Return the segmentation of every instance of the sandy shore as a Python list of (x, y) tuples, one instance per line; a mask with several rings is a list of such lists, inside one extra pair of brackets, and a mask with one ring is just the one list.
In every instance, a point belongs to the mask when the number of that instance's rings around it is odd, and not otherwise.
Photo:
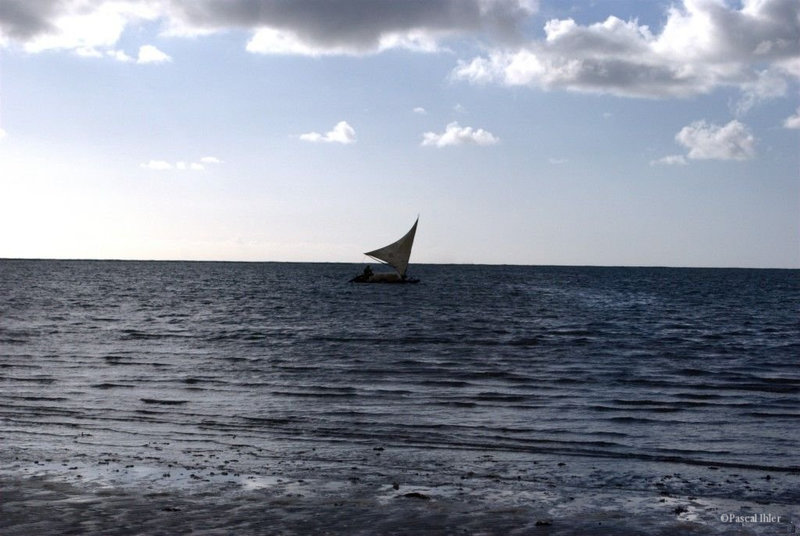
[[(613, 535), (744, 535), (795, 534), (800, 508), (796, 505), (715, 497), (715, 481), (705, 476), (668, 473), (637, 489), (615, 486), (609, 479), (605, 486), (587, 487), (584, 473), (593, 469), (578, 460), (543, 459), (536, 462), (528, 475), (503, 473), (503, 461), (490, 457), (449, 465), (439, 461), (420, 465), (410, 472), (385, 470), (392, 452), (365, 448), (363, 462), (383, 456), (382, 464), (366, 463), (344, 467), (315, 465), (299, 456), (261, 471), (240, 472), (238, 459), (212, 460), (179, 466), (154, 457), (138, 460), (72, 458), (66, 459), (27, 460), (17, 455), (0, 477), (0, 533), (7, 536), (39, 534), (259, 534), (270, 535), (339, 534), (568, 535), (600, 534)], [(756, 475), (743, 475), (739, 469), (736, 476), (779, 495), (787, 476), (756, 479)], [(716, 468), (702, 475), (715, 474), (719, 480), (730, 479), (733, 471)], [(727, 520), (732, 514), (757, 516), (746, 521)], [(601, 471), (594, 460), (593, 471)]]

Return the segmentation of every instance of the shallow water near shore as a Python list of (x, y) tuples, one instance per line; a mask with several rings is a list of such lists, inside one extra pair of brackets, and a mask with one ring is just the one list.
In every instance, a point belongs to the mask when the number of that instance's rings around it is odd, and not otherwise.
[(1, 533), (239, 534), (791, 534), (800, 519), (800, 396), (800, 275), (798, 271), (760, 270), (466, 266), (414, 266), (419, 285), (353, 285), (346, 282), (361, 266), (330, 264), (49, 261), (0, 261), (0, 333)]

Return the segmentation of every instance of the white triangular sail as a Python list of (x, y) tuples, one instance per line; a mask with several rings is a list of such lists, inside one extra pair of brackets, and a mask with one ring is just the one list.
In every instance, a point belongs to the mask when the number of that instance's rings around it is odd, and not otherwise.
[(401, 277), (405, 277), (405, 273), (408, 266), (411, 251), (416, 231), (418, 221), (418, 217), (413, 226), (402, 238), (391, 244), (373, 251), (367, 252), (365, 254), (389, 265), (393, 267)]

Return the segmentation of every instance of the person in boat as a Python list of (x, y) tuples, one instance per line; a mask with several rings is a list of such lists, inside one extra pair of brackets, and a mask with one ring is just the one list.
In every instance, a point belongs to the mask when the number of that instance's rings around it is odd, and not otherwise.
[(362, 274), (365, 279), (369, 279), (373, 274), (373, 270), (372, 272), (371, 266), (367, 265), (364, 269), (363, 274)]

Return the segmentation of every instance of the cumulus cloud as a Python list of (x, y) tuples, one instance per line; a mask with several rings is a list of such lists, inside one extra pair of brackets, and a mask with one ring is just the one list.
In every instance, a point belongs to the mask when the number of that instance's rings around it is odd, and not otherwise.
[[(106, 52), (106, 56), (120, 62), (126, 63), (135, 61), (135, 59), (122, 50), (112, 49), (107, 51)], [(95, 57), (100, 57), (99, 55)]]
[(755, 138), (747, 126), (737, 120), (733, 120), (722, 126), (714, 124), (701, 120), (684, 127), (675, 135), (675, 141), (689, 150), (686, 155), (669, 155), (650, 162), (650, 166), (661, 165), (687, 165), (690, 160), (747, 160), (755, 157)]
[(443, 133), (427, 132), (423, 134), (422, 146), (429, 146), (442, 147), (464, 145), (477, 145), (484, 146), (493, 145), (499, 143), (499, 138), (489, 132), (482, 129), (474, 129), (471, 127), (461, 127), (458, 122), (452, 122), (447, 125)]
[(162, 10), (157, 3), (145, 0), (96, 1), (88, 2), (80, 0), (40, 0), (36, 2), (25, 0), (4, 0), (0, 5), (0, 38), (21, 43), (25, 50), (33, 53), (49, 50), (71, 50), (83, 56), (102, 57), (104, 51), (112, 50), (128, 25), (156, 19), (161, 16)]
[(685, 156), (681, 155), (669, 155), (659, 159), (651, 161), (650, 164), (651, 166), (660, 165), (687, 165), (688, 163)]
[(173, 163), (163, 160), (151, 160), (145, 163), (140, 164), (141, 168), (153, 171), (168, 171), (172, 170), (183, 171), (202, 171), (206, 170), (206, 165), (217, 165), (222, 163), (222, 160), (212, 156), (201, 157), (200, 162), (192, 162), (180, 161)]
[[(122, 50), (112, 49), (106, 51), (105, 56), (124, 63), (153, 64), (168, 62), (172, 61), (171, 57), (153, 45), (144, 45), (139, 48), (137, 57), (132, 57)], [(102, 57), (103, 55), (99, 51), (92, 49), (81, 49), (76, 52), (80, 55), (95, 57)]]
[(426, 115), (427, 113), (426, 109), (422, 107), (415, 107), (412, 111), (416, 114), (422, 115)]
[(702, 121), (695, 122), (681, 129), (675, 137), (677, 142), (689, 149), (688, 159), (744, 160), (752, 158), (755, 154), (755, 139), (747, 127), (736, 119), (723, 126), (719, 126)]
[(247, 48), (253, 52), (302, 54), (306, 55), (375, 53), (388, 48), (409, 48), (417, 50), (436, 50), (438, 41), (449, 36), (481, 32), (489, 32), (498, 38), (519, 35), (518, 27), (536, 8), (535, 2), (523, 0), (427, 0), (423, 3), (391, 0), (328, 0), (324, 2), (313, 0), (262, 0), (258, 3), (247, 0), (172, 0), (173, 15), (188, 27), (204, 30), (237, 27), (256, 31)]
[(785, 128), (794, 129), (800, 129), (800, 108), (799, 106), (795, 114), (789, 117), (785, 120), (783, 124)]
[(355, 143), (356, 139), (356, 134), (354, 129), (345, 121), (340, 121), (331, 130), (324, 134), (313, 132), (302, 134), (298, 138), (304, 141), (313, 142), (333, 143), (348, 144)]
[(68, 49), (87, 53), (114, 48), (126, 26), (158, 19), (169, 35), (203, 35), (234, 29), (253, 32), (246, 48), (252, 52), (271, 54), (297, 54), (315, 56), (330, 54), (368, 54), (394, 48), (402, 48), (420, 51), (441, 50), (441, 41), (450, 37), (469, 35), (487, 35), (503, 41), (520, 37), (520, 26), (537, 8), (537, 0), (428, 0), (421, 2), (385, 0), (173, 0), (3, 0), (0, 4), (0, 42), (9, 40), (21, 43), (32, 52), (50, 49)]
[(32, 53), (48, 50), (68, 50), (83, 56), (144, 63), (170, 60), (168, 56), (151, 45), (144, 45), (137, 55), (119, 50), (120, 37), (143, 23), (159, 23), (163, 34), (175, 36), (203, 35), (234, 30), (249, 34), (245, 48), (254, 53), (316, 56), (372, 54), (399, 48), (423, 52), (446, 50), (449, 39), (464, 37), (480, 38), (487, 53), (460, 61), (452, 73), (454, 80), (654, 98), (683, 97), (706, 93), (720, 87), (737, 87), (743, 93), (731, 106), (738, 116), (764, 100), (787, 94), (790, 82), (800, 80), (800, 3), (794, 0), (678, 0), (664, 12), (664, 25), (655, 30), (636, 21), (610, 16), (602, 21), (584, 24), (571, 19), (552, 19), (544, 25), (544, 38), (525, 42), (522, 33), (538, 9), (538, 0), (291, 0), (1, 0), (0, 5), (0, 46), (15, 44)]
[(137, 63), (141, 64), (154, 63), (162, 63), (172, 61), (171, 57), (159, 49), (152, 45), (145, 45), (140, 47), (137, 59)]
[(743, 115), (756, 105), (763, 101), (773, 98), (785, 95), (787, 91), (788, 84), (784, 74), (777, 69), (769, 69), (756, 73), (756, 79), (743, 83), (740, 87), (742, 94), (740, 99), (735, 103), (734, 112), (738, 115)]
[(4, 0), (0, 5), (0, 35), (4, 35), (14, 39), (24, 40), (45, 32), (52, 31), (54, 28), (51, 22), (52, 18), (57, 12), (59, 5), (58, 0), (42, 0), (35, 2), (28, 0)]
[(140, 164), (141, 168), (157, 171), (164, 171), (173, 169), (174, 165), (166, 161), (160, 160), (151, 160), (147, 162)]
[(738, 107), (743, 112), (760, 99), (782, 95), (786, 92), (786, 78), (798, 77), (796, 61), (800, 53), (800, 4), (795, 0), (744, 0), (740, 9), (721, 1), (705, 0), (684, 0), (668, 10), (665, 26), (657, 33), (635, 20), (625, 21), (613, 16), (595, 24), (581, 25), (570, 19), (549, 21), (544, 25), (545, 38), (516, 49), (500, 48), (468, 61), (461, 61), (451, 75), (456, 79), (471, 82), (613, 94), (623, 96), (658, 98), (689, 96), (708, 92), (720, 86), (735, 86), (743, 89), (745, 95)]

